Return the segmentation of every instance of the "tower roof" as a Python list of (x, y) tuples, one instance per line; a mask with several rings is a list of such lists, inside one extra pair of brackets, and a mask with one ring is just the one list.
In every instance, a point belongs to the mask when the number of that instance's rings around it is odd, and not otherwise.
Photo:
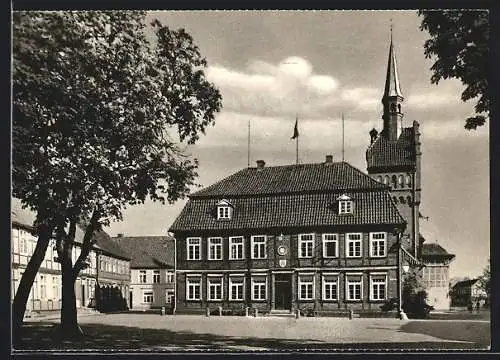
[(394, 48), (392, 36), (392, 28), (391, 31), (391, 39), (389, 53), (388, 61), (386, 78), (384, 94), (383, 98), (391, 97), (396, 96), (403, 97), (401, 90), (397, 66), (397, 62), (395, 53)]

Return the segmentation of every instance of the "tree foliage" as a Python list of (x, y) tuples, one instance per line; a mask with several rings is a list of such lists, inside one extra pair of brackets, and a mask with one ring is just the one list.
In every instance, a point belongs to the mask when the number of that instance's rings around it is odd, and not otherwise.
[[(82, 252), (74, 267), (69, 256), (72, 279), (76, 278), (93, 243), (93, 233), (113, 221), (122, 219), (122, 212), (127, 206), (151, 200), (171, 203), (187, 195), (197, 176), (197, 161), (187, 153), (186, 145), (194, 144), (210, 125), (214, 124), (216, 113), (221, 109), (221, 96), (217, 88), (205, 78), (204, 68), (208, 65), (190, 35), (183, 30), (172, 30), (156, 21), (147, 26), (144, 11), (114, 11), (68, 12), (17, 12), (13, 14), (13, 165), (12, 170), (13, 196), (19, 198), (23, 204), (38, 213), (37, 221), (50, 225), (58, 241), (57, 249), (61, 259), (72, 249), (76, 226), (82, 226), (86, 231)], [(153, 40), (146, 35), (151, 31)], [(45, 209), (42, 217), (39, 209)]]
[(482, 290), (486, 293), (488, 300), (490, 299), (491, 293), (491, 277), (490, 262), (488, 259), (488, 263), (487, 265), (483, 270), (482, 274), (479, 278), (479, 282)]
[(427, 58), (437, 57), (431, 68), (433, 72), (431, 82), (436, 85), (441, 79), (455, 78), (461, 80), (465, 87), (461, 97), (464, 102), (478, 98), (475, 105), (475, 115), (467, 118), (464, 126), (468, 130), (474, 129), (485, 124), (489, 117), (490, 109), (490, 103), (488, 91), (489, 46), (490, 28), (488, 11), (452, 10), (421, 10), (417, 13), (422, 17), (420, 29), (429, 31), (430, 39), (426, 40), (424, 46), (424, 53)]

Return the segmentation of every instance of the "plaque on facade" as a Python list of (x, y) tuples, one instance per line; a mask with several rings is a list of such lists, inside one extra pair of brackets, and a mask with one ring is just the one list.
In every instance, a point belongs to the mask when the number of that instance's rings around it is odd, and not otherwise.
[(283, 259), (279, 260), (279, 266), (281, 267), (285, 267), (287, 263), (287, 260)]
[(286, 254), (286, 250), (285, 246), (280, 246), (278, 249), (278, 254), (282, 256)]

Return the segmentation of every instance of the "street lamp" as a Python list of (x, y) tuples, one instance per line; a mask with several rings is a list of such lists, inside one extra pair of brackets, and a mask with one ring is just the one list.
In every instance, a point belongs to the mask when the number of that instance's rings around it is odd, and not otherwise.
[(402, 307), (403, 302), (402, 295), (403, 281), (402, 270), (406, 274), (409, 270), (410, 266), (406, 261), (403, 265), (402, 252), (402, 240), (403, 236), (400, 232), (398, 235), (398, 285), (399, 293), (398, 300), (399, 298), (398, 305), (398, 315), (401, 320), (408, 320), (407, 316), (403, 310), (403, 305)]

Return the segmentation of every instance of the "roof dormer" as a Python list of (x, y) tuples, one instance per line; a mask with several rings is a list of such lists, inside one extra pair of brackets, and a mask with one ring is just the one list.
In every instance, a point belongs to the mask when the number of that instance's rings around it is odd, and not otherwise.
[(231, 219), (233, 215), (234, 209), (233, 205), (227, 200), (225, 199), (220, 200), (216, 205), (217, 220), (229, 220)]
[(338, 211), (339, 215), (348, 214), (352, 214), (353, 212), (354, 205), (353, 203), (353, 199), (349, 196), (345, 194), (343, 194), (336, 199), (338, 203)]

